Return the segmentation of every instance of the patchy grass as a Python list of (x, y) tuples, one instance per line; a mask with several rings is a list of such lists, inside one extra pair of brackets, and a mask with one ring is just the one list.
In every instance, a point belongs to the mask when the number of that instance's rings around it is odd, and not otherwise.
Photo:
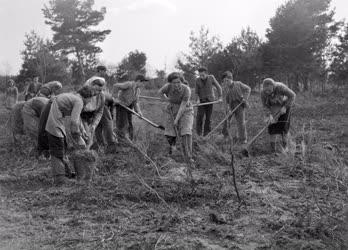
[[(185, 165), (179, 152), (171, 158), (166, 156), (167, 144), (161, 132), (139, 120), (135, 119), (136, 133), (136, 146), (156, 163), (156, 167), (134, 148), (120, 145), (114, 154), (99, 153), (100, 160), (93, 179), (88, 183), (74, 183), (58, 188), (52, 186), (49, 162), (38, 162), (13, 146), (5, 123), (7, 114), (4, 108), (0, 109), (1, 142), (0, 187), (0, 249), (242, 249), (347, 249), (347, 228), (348, 176), (347, 137), (348, 111), (346, 95), (330, 97), (315, 97), (299, 96), (293, 115), (291, 142), (288, 151), (270, 154), (266, 134), (256, 141), (251, 150), (251, 158), (242, 158), (235, 146), (237, 182), (243, 203), (239, 205), (232, 183), (232, 171), (225, 141), (218, 135), (208, 142), (203, 142), (195, 138), (194, 153), (197, 164), (193, 172), (195, 184), (187, 183), (184, 172)], [(248, 133), (251, 138), (263, 125), (259, 97), (253, 95), (247, 115)], [(143, 101), (142, 105), (145, 115), (161, 125), (161, 104)], [(224, 116), (221, 108), (216, 107), (213, 126)], [(27, 142), (23, 140), (21, 147), (25, 149)]]

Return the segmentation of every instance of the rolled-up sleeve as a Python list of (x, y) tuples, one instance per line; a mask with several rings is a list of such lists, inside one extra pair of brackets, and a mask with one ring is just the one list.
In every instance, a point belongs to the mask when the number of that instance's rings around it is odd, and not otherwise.
[(212, 79), (212, 82), (215, 87), (216, 87), (218, 95), (218, 98), (221, 98), (222, 96), (222, 89), (220, 85), (213, 75), (211, 75)]
[(240, 83), (240, 87), (243, 94), (243, 97), (246, 101), (249, 97), (251, 92), (251, 88), (247, 85), (241, 82)]
[(279, 92), (281, 94), (287, 97), (287, 99), (284, 105), (287, 107), (291, 107), (295, 101), (296, 96), (295, 92), (290, 89), (290, 88), (285, 85), (280, 85)]

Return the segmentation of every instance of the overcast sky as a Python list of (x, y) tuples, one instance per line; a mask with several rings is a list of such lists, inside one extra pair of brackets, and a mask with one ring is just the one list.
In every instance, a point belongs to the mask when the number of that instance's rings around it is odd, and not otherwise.
[[(233, 37), (238, 35), (242, 28), (249, 26), (264, 38), (265, 31), (269, 26), (269, 19), (274, 16), (276, 9), (286, 0), (163, 0), (95, 0), (97, 8), (104, 6), (108, 9), (104, 20), (99, 27), (111, 29), (111, 33), (101, 45), (103, 52), (100, 56), (101, 60), (109, 64), (117, 64), (127, 53), (136, 49), (145, 52), (148, 58), (149, 69), (163, 69), (166, 64), (167, 70), (173, 69), (176, 60), (180, 53), (188, 50), (189, 36), (190, 31), (198, 31), (201, 25), (208, 27), (211, 33), (218, 36), (224, 44), (228, 43)], [(45, 38), (51, 38), (52, 34), (49, 27), (45, 25), (41, 9), (48, 0), (0, 0), (0, 29), (2, 33), (0, 41), (0, 74), (8, 72), (14, 74), (18, 73), (22, 62), (20, 52), (24, 48), (23, 43), (25, 33), (34, 30)], [(332, 8), (336, 8), (336, 19), (340, 20), (348, 17), (348, 0), (332, 0)]]

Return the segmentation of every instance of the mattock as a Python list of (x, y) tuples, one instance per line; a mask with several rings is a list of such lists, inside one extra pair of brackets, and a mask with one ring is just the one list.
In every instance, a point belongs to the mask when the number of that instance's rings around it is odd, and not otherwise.
[[(249, 153), (248, 149), (256, 140), (267, 128), (270, 124), (271, 126), (272, 121), (268, 121), (266, 125), (249, 141), (246, 146), (242, 149), (241, 154), (246, 157), (249, 157)], [(280, 110), (274, 117), (274, 120), (277, 120), (281, 114)]]

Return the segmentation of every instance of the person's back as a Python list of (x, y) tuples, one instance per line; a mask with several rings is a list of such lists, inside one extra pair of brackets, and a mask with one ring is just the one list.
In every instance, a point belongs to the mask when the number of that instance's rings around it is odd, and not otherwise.
[(24, 112), (31, 113), (37, 117), (39, 118), (42, 110), (43, 110), (44, 106), (48, 103), (49, 99), (45, 97), (35, 97), (29, 100), (25, 103), (23, 108)]
[(60, 111), (61, 111), (63, 116), (70, 116), (72, 112), (75, 105), (82, 105), (83, 107), (83, 102), (81, 97), (73, 93), (63, 93), (57, 96), (56, 97), (56, 102)]

